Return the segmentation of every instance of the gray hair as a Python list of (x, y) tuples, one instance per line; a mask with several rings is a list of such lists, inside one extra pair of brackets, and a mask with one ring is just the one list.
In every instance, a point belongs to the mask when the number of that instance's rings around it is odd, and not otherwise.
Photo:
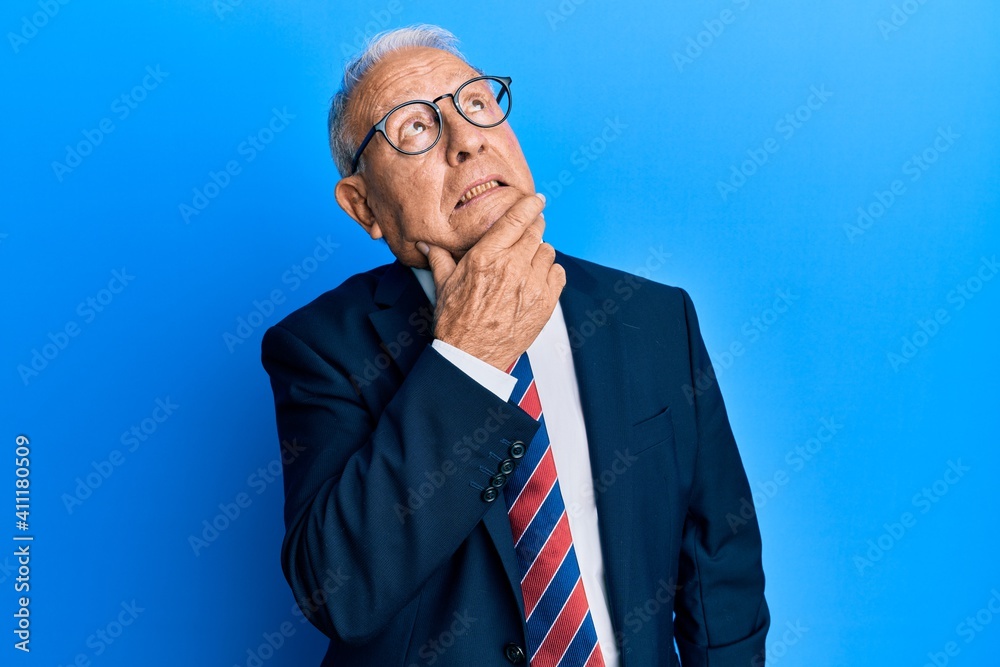
[[(365, 75), (382, 59), (396, 50), (413, 47), (429, 47), (449, 52), (468, 64), (467, 60), (457, 48), (458, 39), (450, 32), (438, 26), (426, 24), (388, 30), (375, 35), (362, 47), (362, 51), (345, 65), (341, 88), (333, 97), (328, 117), (328, 135), (332, 158), (342, 178), (350, 174), (354, 152), (358, 149), (349, 133), (350, 117), (349, 106), (352, 94)], [(359, 170), (363, 169), (364, 159), (359, 164)]]

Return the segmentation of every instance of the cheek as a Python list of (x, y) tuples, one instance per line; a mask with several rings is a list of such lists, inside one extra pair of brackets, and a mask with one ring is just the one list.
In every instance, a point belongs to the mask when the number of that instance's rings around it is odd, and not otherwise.
[(390, 170), (386, 169), (380, 173), (384, 176), (371, 184), (369, 190), (369, 205), (381, 225), (392, 227), (399, 226), (399, 221), (405, 220), (408, 213), (413, 209), (417, 199), (415, 195), (415, 188), (408, 188), (403, 184), (413, 182), (408, 174), (392, 175)]
[(509, 165), (518, 171), (524, 182), (519, 184), (511, 184), (514, 185), (521, 185), (529, 192), (534, 192), (534, 182), (518, 141), (516, 135), (511, 128), (507, 126), (507, 132), (504, 134), (502, 142), (506, 154), (506, 158)]
[(448, 228), (440, 210), (440, 192), (420, 179), (419, 175), (410, 176), (401, 176), (396, 183), (381, 191), (385, 196), (379, 198), (377, 206), (373, 204), (372, 209), (389, 244), (410, 243), (420, 240), (435, 241), (443, 238), (442, 230)]
[(520, 154), (520, 147), (515, 134), (508, 127), (508, 130), (505, 134), (504, 138), (507, 151), (511, 156)]
[(398, 208), (415, 212), (419, 215), (425, 216), (434, 211), (440, 212), (444, 173), (436, 171), (429, 163), (431, 158), (422, 156), (410, 156), (403, 159), (402, 169), (394, 170), (384, 183), (385, 189), (393, 200), (398, 202)]

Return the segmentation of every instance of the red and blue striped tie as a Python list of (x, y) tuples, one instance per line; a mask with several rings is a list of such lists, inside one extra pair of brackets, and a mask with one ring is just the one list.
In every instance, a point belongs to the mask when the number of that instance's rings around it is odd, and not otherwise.
[(568, 518), (558, 480), (552, 450), (528, 356), (524, 354), (506, 371), (517, 379), (511, 400), (541, 423), (521, 463), (509, 477), (503, 489), (522, 578), (521, 582), (527, 626), (527, 639), (531, 667), (605, 667), (572, 540)]

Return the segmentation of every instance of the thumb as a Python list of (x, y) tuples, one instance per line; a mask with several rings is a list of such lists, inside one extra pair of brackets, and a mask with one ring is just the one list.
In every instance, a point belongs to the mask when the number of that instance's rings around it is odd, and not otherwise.
[(441, 288), (454, 271), (457, 265), (450, 253), (446, 249), (421, 241), (416, 244), (418, 249), (426, 255), (434, 280), (436, 289), (439, 293)]

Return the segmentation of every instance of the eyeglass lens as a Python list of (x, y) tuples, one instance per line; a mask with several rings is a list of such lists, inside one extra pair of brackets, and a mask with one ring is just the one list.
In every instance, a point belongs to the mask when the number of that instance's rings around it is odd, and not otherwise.
[[(423, 102), (414, 102), (401, 107), (387, 117), (385, 127), (387, 138), (398, 150), (409, 153), (417, 153), (427, 150), (437, 140), (441, 130), (438, 115), (433, 107)], [(462, 87), (457, 96), (455, 102), (461, 113), (469, 122), (482, 127), (490, 127), (502, 121), (510, 108), (510, 94), (505, 92), (503, 83), (494, 79), (479, 79)]]

